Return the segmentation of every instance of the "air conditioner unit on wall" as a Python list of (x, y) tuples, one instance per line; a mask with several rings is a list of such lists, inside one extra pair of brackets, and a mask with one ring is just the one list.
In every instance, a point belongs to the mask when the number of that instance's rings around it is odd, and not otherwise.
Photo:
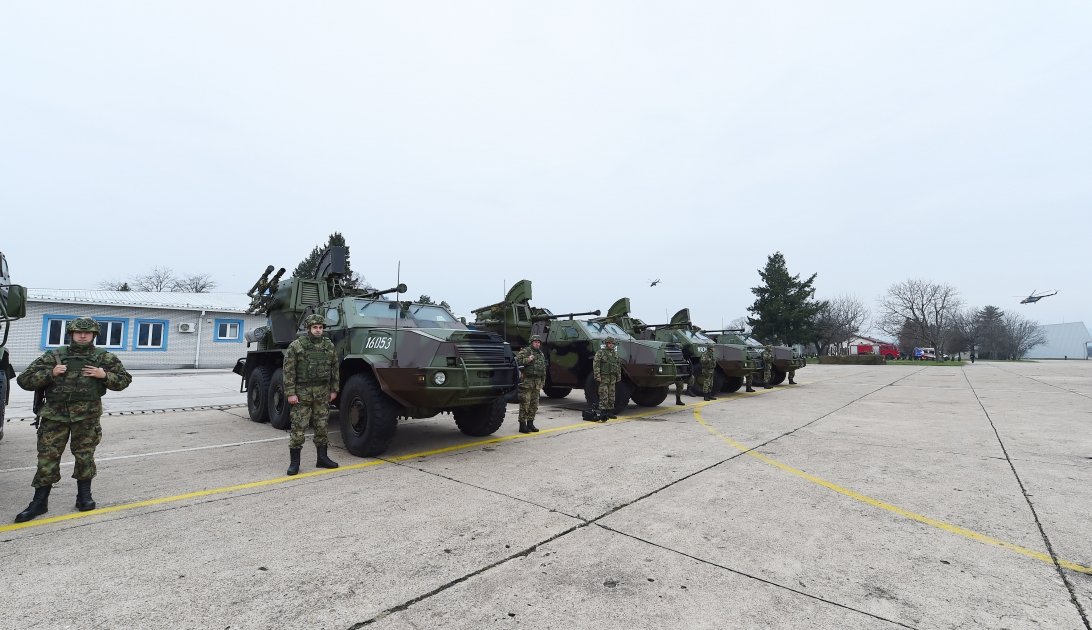
[(195, 332), (196, 328), (195, 324), (188, 322), (182, 322), (178, 324), (178, 331), (182, 333), (190, 333)]

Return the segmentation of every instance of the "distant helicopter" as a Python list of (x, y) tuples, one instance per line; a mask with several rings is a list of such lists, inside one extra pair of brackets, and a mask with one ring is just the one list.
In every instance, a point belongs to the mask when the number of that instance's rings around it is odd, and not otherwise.
[(1025, 304), (1036, 303), (1041, 299), (1045, 297), (1049, 297), (1057, 294), (1058, 293), (1057, 289), (1052, 292), (1040, 294), (1037, 295), (1033, 289), (1032, 293), (1020, 301), (1020, 304)]
[(661, 283), (661, 279), (657, 278), (658, 279), (649, 279), (650, 285), (648, 286), (653, 287)]

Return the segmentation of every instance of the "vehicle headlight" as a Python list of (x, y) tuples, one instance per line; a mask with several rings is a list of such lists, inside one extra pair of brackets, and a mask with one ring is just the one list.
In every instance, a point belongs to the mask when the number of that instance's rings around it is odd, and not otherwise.
[(658, 373), (663, 373), (663, 366), (658, 366), (657, 369)]
[(438, 371), (433, 375), (433, 380), (436, 385), (443, 385), (446, 381), (446, 375), (443, 371)]

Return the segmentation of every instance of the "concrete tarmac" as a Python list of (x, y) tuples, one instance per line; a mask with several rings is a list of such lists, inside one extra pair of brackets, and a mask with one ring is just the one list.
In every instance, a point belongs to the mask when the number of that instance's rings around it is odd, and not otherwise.
[[(537, 434), (517, 434), (513, 404), (499, 433), (484, 440), (459, 434), (449, 415), (401, 423), (391, 450), (379, 459), (357, 459), (343, 450), (333, 416), (331, 454), (343, 467), (316, 472), (310, 439), (304, 449), (302, 475), (287, 478), (287, 433), (249, 421), (237, 377), (227, 372), (137, 373), (130, 391), (109, 394), (94, 489), (98, 510), (76, 513), (70, 456), (51, 495), (49, 513), (22, 525), (10, 522), (32, 496), (35, 436), (27, 420), (12, 421), (0, 446), (0, 567), (6, 580), (0, 591), (0, 628), (591, 628), (1036, 628), (1092, 630), (1092, 529), (1087, 525), (1092, 496), (1092, 361), (981, 363), (960, 367), (810, 365), (798, 373), (798, 385), (723, 396), (711, 403), (688, 397), (686, 407), (628, 408), (621, 418), (605, 424), (581, 422), (582, 393), (541, 403)], [(22, 404), (15, 390), (9, 416)]]

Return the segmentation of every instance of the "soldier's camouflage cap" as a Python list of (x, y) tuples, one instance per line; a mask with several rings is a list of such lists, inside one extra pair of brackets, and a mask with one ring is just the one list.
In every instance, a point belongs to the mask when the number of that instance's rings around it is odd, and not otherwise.
[(317, 314), (313, 314), (306, 317), (304, 321), (304, 325), (309, 328), (310, 326), (318, 324), (321, 325), (325, 325), (325, 321), (323, 316)]
[(541, 342), (542, 340), (540, 336), (538, 335), (533, 335), (529, 338), (531, 342), (537, 341)]
[(80, 332), (92, 332), (96, 334), (100, 332), (100, 327), (98, 322), (88, 317), (78, 317), (67, 322), (66, 327), (66, 331), (70, 333), (79, 331)]

